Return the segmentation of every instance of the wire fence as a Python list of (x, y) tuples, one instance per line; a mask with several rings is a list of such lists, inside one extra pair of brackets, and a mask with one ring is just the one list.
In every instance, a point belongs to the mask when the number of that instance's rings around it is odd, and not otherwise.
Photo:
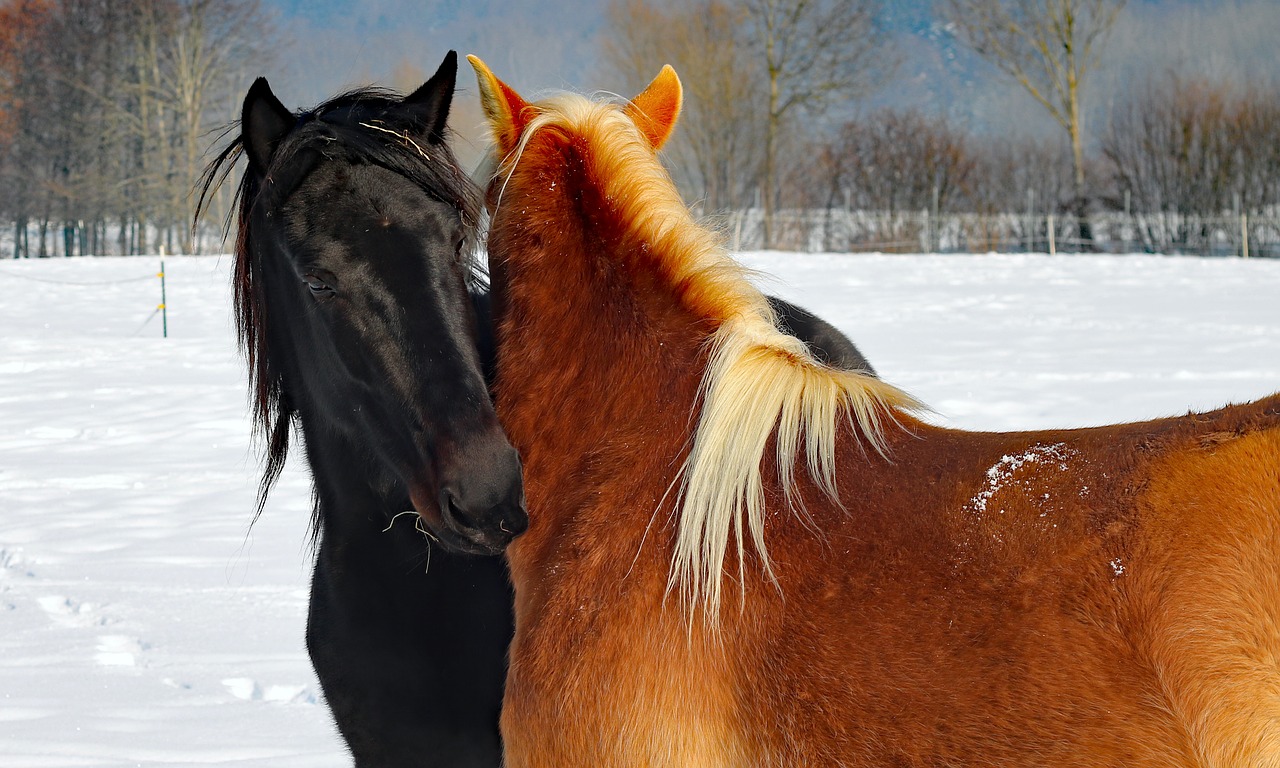
[(0, 267), (0, 286), (10, 287), (6, 284), (15, 281), (19, 284), (23, 282), (81, 287), (90, 287), (97, 288), (143, 282), (159, 279), (160, 302), (130, 336), (137, 336), (157, 316), (161, 317), (163, 338), (168, 338), (167, 307), (167, 292), (165, 263), (162, 257), (159, 272), (118, 278), (98, 280), (72, 280), (31, 275)]
[[(1170, 213), (1144, 214), (1102, 213), (1083, 218), (1053, 214), (931, 214), (926, 211), (894, 212), (827, 209), (823, 210), (786, 210), (774, 213), (772, 249), (808, 252), (857, 252), (862, 251), (943, 253), (1034, 252), (1047, 253), (1070, 252), (1128, 253), (1132, 252), (1280, 258), (1280, 216), (1232, 215), (1209, 217)], [(747, 209), (711, 217), (728, 236), (734, 251), (765, 249), (766, 245), (763, 210)]]
[[(949, 253), (1080, 252), (1127, 253), (1131, 252), (1280, 258), (1280, 213), (1264, 216), (1243, 214), (1212, 217), (1173, 213), (1098, 213), (1081, 220), (1074, 216), (1037, 213), (989, 214), (873, 211), (834, 209), (782, 210), (774, 214), (772, 249), (807, 252), (901, 252)], [(709, 216), (727, 235), (734, 251), (765, 249), (766, 243), (763, 210), (755, 208)], [(202, 232), (196, 252), (221, 252), (227, 245), (216, 231)], [(12, 226), (0, 229), (0, 254), (14, 254)], [(46, 253), (51, 256), (66, 256), (53, 238)]]

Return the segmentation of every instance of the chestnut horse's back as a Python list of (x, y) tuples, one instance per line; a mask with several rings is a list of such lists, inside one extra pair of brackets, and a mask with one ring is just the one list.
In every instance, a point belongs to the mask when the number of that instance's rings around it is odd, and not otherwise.
[[(738, 684), (742, 690), (776, 692), (765, 702), (746, 697), (762, 760), (783, 764), (1186, 766), (1280, 765), (1280, 396), (1207, 414), (1093, 429), (1005, 434), (960, 432), (917, 425), (891, 445), (892, 462), (869, 456), (846, 441), (841, 454), (841, 496), (848, 510), (821, 509), (817, 488), (806, 489), (805, 501), (820, 535), (799, 526), (769, 532), (781, 592), (763, 583), (747, 594), (753, 608), (745, 625), (729, 618), (726, 632), (759, 654)], [(768, 733), (781, 713), (804, 732)]]

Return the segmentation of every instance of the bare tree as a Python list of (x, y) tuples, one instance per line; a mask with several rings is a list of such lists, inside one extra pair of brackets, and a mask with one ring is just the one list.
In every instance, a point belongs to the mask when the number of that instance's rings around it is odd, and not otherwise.
[(962, 205), (965, 209), (984, 214), (1060, 212), (1059, 203), (1068, 199), (1073, 188), (1073, 162), (1069, 145), (1060, 139), (1011, 138), (1003, 136), (987, 136), (971, 140), (970, 147), (975, 164), (970, 183), (965, 186)]
[(1080, 88), (1097, 63), (1099, 52), (1124, 4), (1124, 0), (948, 0), (948, 15), (960, 38), (980, 55), (1018, 82), (1053, 118), (1067, 133), (1072, 150), (1074, 177), (1074, 206), (1084, 229), (1086, 207), (1085, 162)]
[[(195, 215), (194, 189), (200, 177), (207, 133), (230, 118), (219, 108), (228, 103), (227, 92), (240, 90), (247, 79), (246, 62), (262, 60), (265, 55), (261, 41), (270, 37), (262, 27), (262, 11), (258, 0), (188, 0), (179, 6), (177, 22), (164, 54), (161, 94), (173, 117), (175, 158), (171, 182), (168, 186), (169, 207), (176, 215), (179, 236), (186, 232)], [(184, 237), (179, 246), (186, 252), (194, 251), (194, 244)]]
[(201, 172), (203, 156), (210, 132), (233, 119), (235, 98), (266, 55), (263, 13), (258, 0), (135, 0), (132, 4), (132, 64), (122, 88), (130, 95), (123, 108), (128, 113), (136, 166), (127, 184), (137, 192), (135, 248), (147, 251), (148, 230), (154, 228), (169, 251), (191, 252), (196, 248), (188, 230), (195, 214), (192, 192)]
[(787, 121), (804, 116), (819, 117), (836, 100), (848, 101), (867, 92), (877, 83), (876, 75), (885, 73), (873, 58), (877, 53), (877, 0), (745, 0), (757, 54), (765, 69), (767, 102), (765, 114), (763, 187), (764, 237), (766, 248), (772, 245), (773, 215), (776, 204), (779, 148)]
[(1243, 88), (1233, 112), (1229, 131), (1230, 143), (1237, 155), (1237, 178), (1232, 182), (1238, 191), (1241, 211), (1262, 213), (1280, 208), (1280, 87), (1252, 85)]
[(1126, 104), (1115, 111), (1100, 144), (1114, 187), (1115, 199), (1127, 194), (1134, 210), (1148, 215), (1143, 238), (1151, 248), (1208, 249), (1214, 221), (1238, 213), (1265, 214), (1280, 202), (1280, 93), (1276, 89), (1171, 74), (1142, 85)]
[(613, 34), (606, 43), (606, 57), (631, 88), (641, 86), (663, 62), (688, 73), (685, 130), (689, 140), (672, 151), (686, 170), (685, 183), (696, 188), (712, 210), (742, 206), (747, 194), (759, 194), (765, 211), (766, 242), (772, 242), (773, 216), (782, 186), (779, 163), (786, 150), (797, 150), (813, 133), (797, 130), (804, 120), (819, 121), (834, 104), (847, 104), (879, 83), (888, 58), (878, 50), (877, 19), (879, 0), (699, 0), (688, 4), (658, 0), (614, 0), (609, 13)]
[(47, 124), (46, 112), (50, 82), (51, 56), (50, 31), (55, 8), (46, 0), (20, 0), (0, 6), (0, 214), (10, 217), (14, 224), (14, 258), (32, 255), (27, 239), (28, 221), (37, 220), (47, 194), (46, 179), (50, 163), (45, 162), (50, 146), (41, 124)]
[(830, 181), (855, 207), (891, 212), (931, 210), (935, 212), (954, 210), (970, 182), (976, 166), (968, 137), (943, 117), (926, 115), (914, 110), (882, 109), (865, 118), (849, 122), (842, 129), (827, 154), (841, 159)]
[(119, 200), (118, 180), (124, 171), (125, 127), (118, 104), (125, 73), (125, 57), (131, 32), (128, 22), (130, 3), (107, 0), (62, 0), (50, 32), (55, 43), (49, 106), (60, 116), (52, 130), (59, 150), (58, 174), (53, 189), (59, 199), (62, 252), (66, 255), (102, 252), (105, 240), (108, 209)]
[(758, 181), (761, 96), (760, 80), (751, 76), (750, 48), (745, 38), (745, 13), (740, 6), (721, 0), (705, 0), (691, 4), (673, 3), (667, 6), (649, 0), (612, 0), (608, 16), (613, 32), (604, 42), (604, 56), (628, 94), (641, 89), (663, 64), (670, 64), (683, 75), (686, 94), (680, 126), (667, 150), (675, 178), (687, 195), (701, 201), (706, 210), (721, 211), (743, 206)]
[(1219, 215), (1230, 205), (1233, 153), (1227, 144), (1230, 107), (1222, 90), (1210, 83), (1173, 76), (1164, 80), (1150, 83), (1126, 105), (1115, 112), (1102, 140), (1103, 155), (1108, 159), (1118, 187), (1130, 193), (1133, 204), (1139, 210), (1183, 214)]
[[(115, 229), (120, 253), (148, 251), (150, 235), (157, 234), (173, 250), (191, 251), (193, 246), (185, 237), (192, 212), (190, 194), (200, 173), (201, 159), (210, 131), (234, 118), (236, 98), (256, 71), (267, 39), (258, 0), (22, 0), (0, 4), (0, 188), (4, 188), (1, 213), (15, 222), (15, 253), (53, 254), (102, 253), (109, 249), (108, 230)], [(26, 243), (29, 222), (39, 235), (30, 249)]]

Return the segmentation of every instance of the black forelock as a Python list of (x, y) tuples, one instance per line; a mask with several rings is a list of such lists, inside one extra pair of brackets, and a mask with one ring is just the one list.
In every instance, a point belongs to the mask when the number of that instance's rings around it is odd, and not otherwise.
[(469, 233), (475, 232), (479, 221), (480, 200), (477, 188), (460, 168), (452, 152), (445, 142), (431, 144), (414, 130), (421, 127), (407, 124), (403, 106), (396, 94), (379, 88), (362, 88), (339, 95), (299, 115), (296, 127), (282, 141), (273, 158), (273, 165), (289, 165), (303, 149), (313, 149), (327, 158), (369, 163), (383, 167), (411, 181), (429, 196), (458, 210)]

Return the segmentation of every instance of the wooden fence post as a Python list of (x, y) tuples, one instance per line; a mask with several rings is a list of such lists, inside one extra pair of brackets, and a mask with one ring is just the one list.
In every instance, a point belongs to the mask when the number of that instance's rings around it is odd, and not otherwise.
[(1249, 242), (1248, 223), (1247, 212), (1241, 212), (1242, 255), (1242, 258), (1249, 259)]

